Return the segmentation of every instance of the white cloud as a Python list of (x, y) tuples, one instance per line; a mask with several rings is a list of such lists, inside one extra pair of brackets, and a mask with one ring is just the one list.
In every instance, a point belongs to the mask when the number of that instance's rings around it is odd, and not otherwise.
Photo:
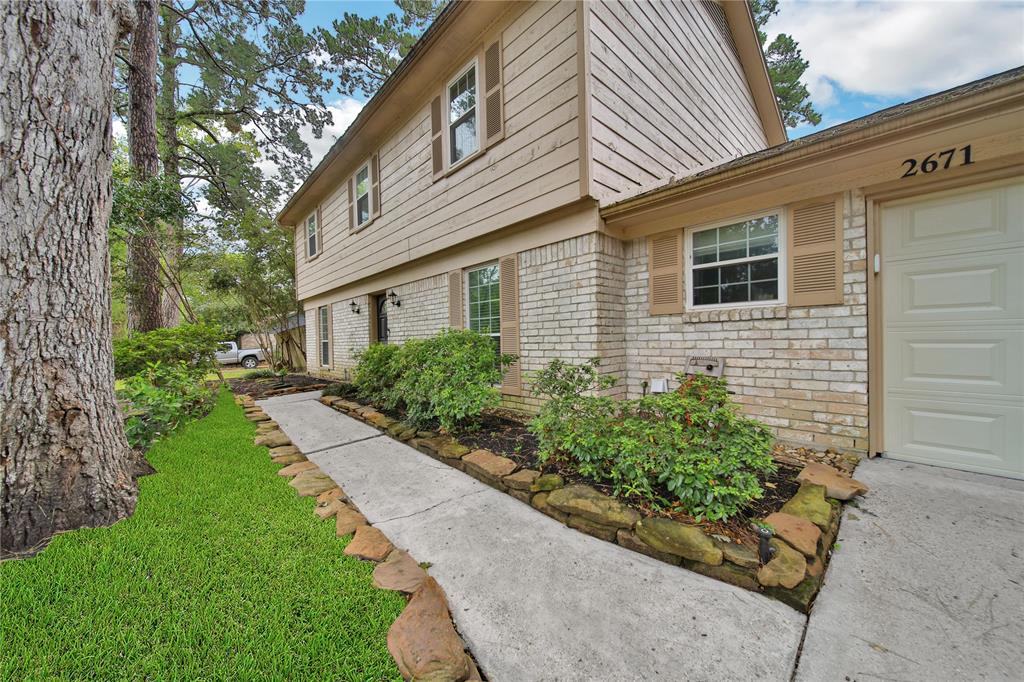
[[(339, 137), (345, 132), (361, 111), (366, 103), (351, 97), (345, 97), (329, 104), (327, 108), (331, 112), (333, 120), (332, 125), (324, 126), (321, 138), (315, 137), (311, 126), (307, 125), (302, 126), (299, 131), (300, 137), (309, 147), (312, 159), (312, 164), (314, 168), (328, 152)], [(257, 165), (263, 172), (265, 176), (271, 176), (277, 173), (277, 165), (266, 159), (261, 159)]]
[(765, 27), (770, 39), (779, 33), (788, 33), (795, 38), (810, 65), (805, 78), (815, 104), (824, 107), (835, 102), (835, 84), (852, 93), (891, 97), (911, 97), (941, 90), (1024, 64), (1024, 4), (972, 0), (960, 2), (880, 2), (874, 1), (814, 2), (806, 0), (782, 0), (780, 12)]

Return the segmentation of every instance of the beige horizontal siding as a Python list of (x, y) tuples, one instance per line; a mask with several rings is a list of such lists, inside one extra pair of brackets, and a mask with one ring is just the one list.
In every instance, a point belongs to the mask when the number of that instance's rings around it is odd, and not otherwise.
[[(434, 182), (431, 171), (429, 102), (435, 91), (426, 92), (421, 106), (380, 145), (381, 215), (362, 231), (351, 235), (348, 229), (346, 185), (342, 182), (323, 204), (323, 251), (320, 257), (308, 262), (300, 255), (297, 270), (298, 297), (303, 300), (578, 200), (579, 196), (579, 113), (576, 42), (576, 2), (537, 3), (514, 9), (502, 28), (505, 138), (464, 167)], [(462, 63), (452, 65), (451, 76)]]
[(621, 2), (604, 0), (587, 4), (590, 10), (591, 129), (593, 138), (592, 191), (601, 199), (691, 169), (765, 148), (767, 144), (752, 97), (730, 37), (723, 35), (704, 2)]

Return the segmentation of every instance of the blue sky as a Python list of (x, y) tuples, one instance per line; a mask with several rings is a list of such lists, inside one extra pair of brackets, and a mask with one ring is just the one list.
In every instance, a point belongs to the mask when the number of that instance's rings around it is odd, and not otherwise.
[[(802, 125), (788, 132), (793, 139), (891, 106), (1024, 64), (1024, 2), (998, 2), (991, 0), (868, 1), (864, 0), (782, 0), (779, 14), (765, 27), (771, 37), (782, 31), (794, 36), (811, 65), (805, 76), (815, 105), (824, 118), (819, 126)], [(370, 1), (308, 0), (300, 21), (307, 29), (317, 26), (328, 27), (346, 11), (365, 15), (384, 15), (397, 9), (392, 1)], [(320, 140), (304, 135), (310, 146), (315, 165), (361, 110), (366, 98), (338, 97), (328, 97), (335, 120)]]

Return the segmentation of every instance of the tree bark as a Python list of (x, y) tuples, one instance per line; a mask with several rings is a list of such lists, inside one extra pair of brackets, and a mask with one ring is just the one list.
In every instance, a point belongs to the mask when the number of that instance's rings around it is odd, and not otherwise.
[[(136, 18), (130, 50), (130, 69), (128, 78), (129, 112), (128, 134), (130, 162), (135, 179), (144, 182), (158, 176), (159, 170), (156, 119), (158, 0), (134, 0)], [(127, 318), (129, 330), (145, 332), (165, 326), (160, 275), (159, 250), (156, 244), (158, 225), (139, 225), (136, 232), (128, 239), (127, 290)]]
[[(161, 138), (164, 143), (163, 163), (165, 176), (177, 186), (181, 186), (179, 156), (180, 143), (177, 126), (177, 92), (178, 88), (177, 73), (178, 62), (177, 55), (178, 25), (179, 16), (165, 8), (162, 15), (159, 44), (160, 77), (159, 100), (157, 107)], [(180, 323), (182, 302), (177, 289), (172, 286), (166, 290), (163, 302), (163, 316), (166, 326), (175, 326)], [(175, 219), (168, 227), (169, 247), (167, 251), (167, 268), (176, 273), (181, 252), (180, 237), (183, 227), (180, 219)]]
[(110, 301), (111, 284), (107, 233), (111, 204), (112, 73), (115, 42), (132, 21), (131, 6), (123, 1), (22, 0), (0, 4), (0, 119), (0, 387), (0, 557), (37, 552), (53, 534), (72, 528), (106, 526), (132, 513), (138, 493), (131, 474), (131, 458), (114, 394)]

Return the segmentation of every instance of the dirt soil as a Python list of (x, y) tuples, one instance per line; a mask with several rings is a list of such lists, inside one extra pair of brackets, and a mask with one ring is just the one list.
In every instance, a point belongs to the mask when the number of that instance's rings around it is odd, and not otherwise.
[(248, 379), (240, 378), (227, 380), (234, 394), (246, 394), (255, 399), (259, 399), (276, 395), (284, 394), (293, 388), (302, 388), (306, 390), (317, 390), (335, 382), (330, 380), (303, 374), (286, 374), (288, 375), (257, 379)]

